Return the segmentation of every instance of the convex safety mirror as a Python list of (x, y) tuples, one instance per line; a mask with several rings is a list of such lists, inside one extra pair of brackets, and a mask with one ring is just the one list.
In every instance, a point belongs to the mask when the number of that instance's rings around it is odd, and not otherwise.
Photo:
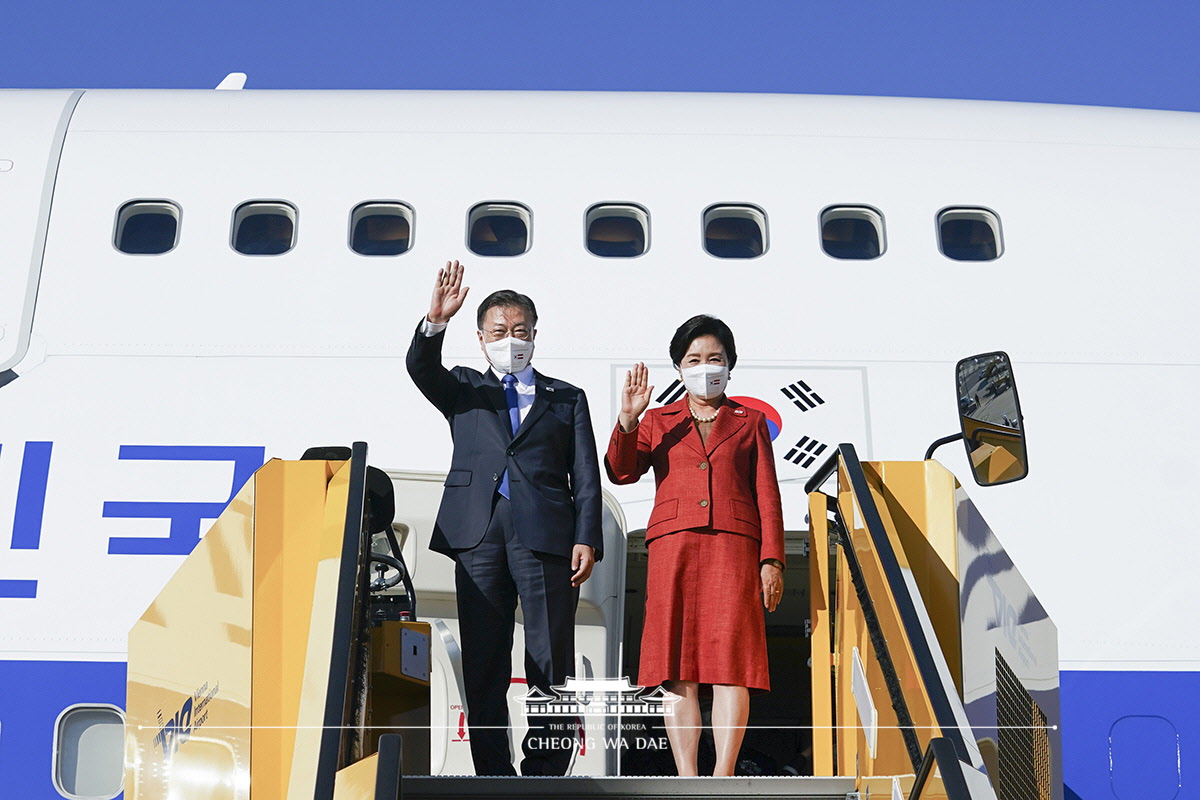
[(978, 484), (986, 486), (1012, 482), (1024, 478), (1028, 471), (1023, 421), (1010, 359), (1005, 352), (993, 352), (965, 358), (958, 363), (956, 372), (961, 428), (973, 474)]

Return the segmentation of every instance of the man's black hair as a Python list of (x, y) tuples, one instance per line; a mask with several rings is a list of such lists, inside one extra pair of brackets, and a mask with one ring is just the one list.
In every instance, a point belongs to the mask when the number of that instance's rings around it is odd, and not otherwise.
[(536, 328), (537, 320), (537, 312), (533, 301), (527, 296), (512, 290), (505, 289), (494, 292), (485, 298), (479, 306), (477, 313), (477, 329), (482, 330), (483, 322), (487, 311), (494, 307), (517, 307), (525, 311), (531, 322), (532, 327)]
[(479, 311), (475, 313), (475, 326), (480, 330), (484, 330), (484, 316), (490, 308), (507, 307), (521, 308), (529, 317), (529, 324), (538, 327), (538, 307), (534, 306), (528, 295), (524, 295), (511, 289), (500, 289), (485, 297), (483, 302), (479, 303)]
[(692, 317), (679, 327), (672, 338), (669, 349), (670, 357), (674, 365), (678, 366), (686, 354), (691, 344), (696, 338), (707, 335), (715, 336), (725, 349), (730, 370), (736, 365), (737, 357), (736, 347), (732, 331), (722, 320), (708, 315), (702, 314)]

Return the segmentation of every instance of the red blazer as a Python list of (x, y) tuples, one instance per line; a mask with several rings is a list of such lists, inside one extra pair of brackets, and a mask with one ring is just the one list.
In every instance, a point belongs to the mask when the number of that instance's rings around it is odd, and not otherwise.
[(760, 542), (760, 560), (771, 558), (785, 561), (781, 500), (774, 465), (774, 457), (764, 414), (727, 399), (706, 441), (702, 443), (691, 417), (686, 397), (672, 404), (648, 410), (635, 430), (626, 434), (616, 425), (604, 461), (610, 479), (617, 484), (634, 483), (652, 466), (656, 482), (655, 504), (647, 526), (646, 541), (681, 530), (706, 528), (749, 536)]

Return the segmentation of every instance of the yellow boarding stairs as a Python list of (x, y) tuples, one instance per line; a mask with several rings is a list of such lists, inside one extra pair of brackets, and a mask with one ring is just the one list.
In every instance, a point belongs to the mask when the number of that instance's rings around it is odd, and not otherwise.
[(845, 443), (808, 485), (812, 490), (836, 469), (836, 497), (810, 490), (810, 588), (812, 603), (813, 755), (816, 775), (856, 775), (858, 791), (884, 797), (1019, 800), (1062, 800), (1056, 628), (955, 477), (937, 462), (860, 462), (853, 446)]
[[(365, 443), (298, 461), (270, 460), (241, 490), (129, 633), (125, 752), (125, 800), (380, 800), (450, 798), (805, 798), (881, 797), (896, 800), (1062, 800), (1056, 629), (956, 479), (936, 462), (860, 462), (853, 445), (844, 444), (809, 482), (813, 743), (814, 776), (709, 778), (648, 777), (479, 778), (430, 775), (430, 625), (416, 618), (416, 598), (379, 592), (406, 577), (394, 541), (391, 556), (372, 547), (390, 527), (395, 505), (386, 475), (368, 467)], [(978, 361), (959, 374), (962, 411), (982, 417), (965, 436), (976, 474), (1000, 483), (1025, 474), (1024, 448), (1011, 448), (1020, 412), (996, 425), (987, 420), (996, 397), (971, 387), (996, 371), (991, 361)], [(836, 473), (836, 494), (818, 491)], [(397, 574), (385, 582), (379, 563)]]

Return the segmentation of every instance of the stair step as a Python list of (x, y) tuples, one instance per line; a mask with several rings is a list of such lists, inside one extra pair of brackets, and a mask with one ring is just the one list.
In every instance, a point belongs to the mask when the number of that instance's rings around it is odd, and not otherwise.
[(457, 800), (506, 800), (520, 798), (541, 798), (559, 800), (586, 800), (590, 798), (653, 800), (713, 800), (717, 798), (778, 798), (782, 800), (844, 800), (855, 791), (855, 780), (849, 777), (777, 776), (747, 777), (611, 777), (589, 776), (534, 777), (406, 776), (402, 780), (402, 796), (407, 800), (450, 798)]

